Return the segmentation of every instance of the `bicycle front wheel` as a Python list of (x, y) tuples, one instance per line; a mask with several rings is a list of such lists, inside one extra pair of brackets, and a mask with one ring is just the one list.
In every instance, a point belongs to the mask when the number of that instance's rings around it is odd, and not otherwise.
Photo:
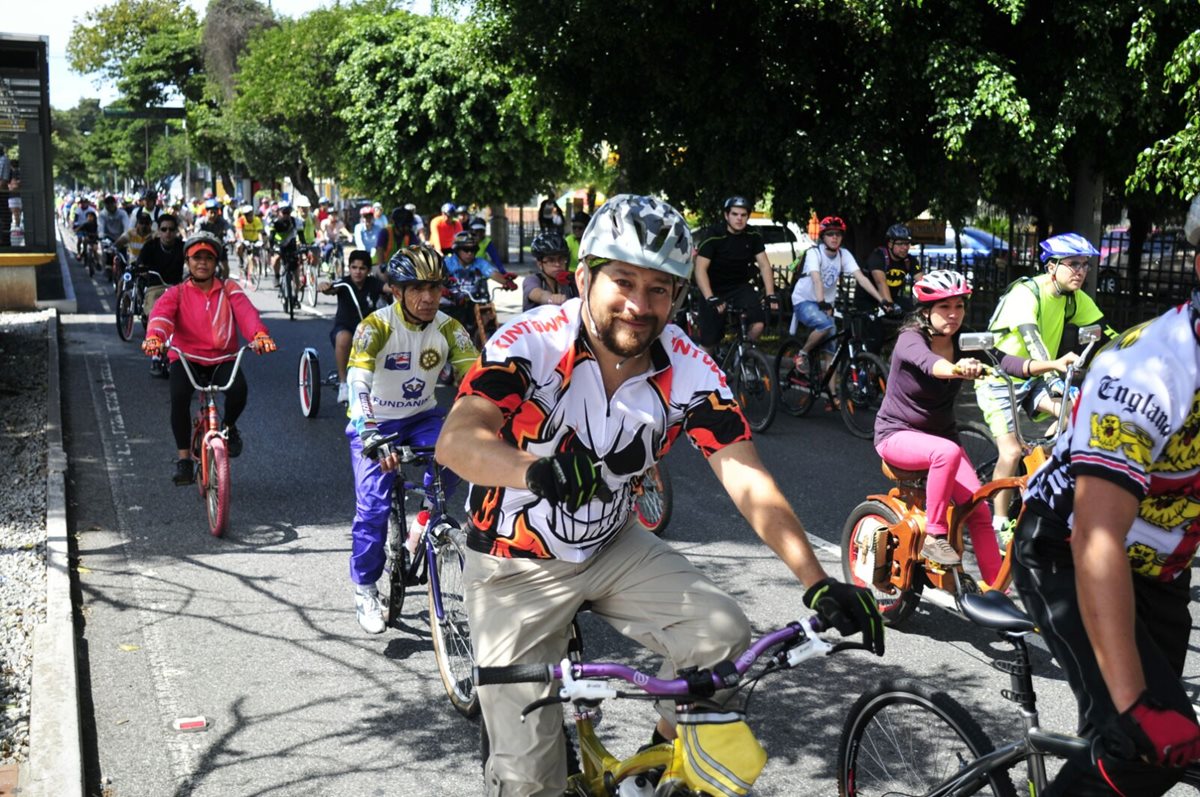
[(124, 289), (117, 296), (115, 315), (118, 335), (124, 341), (129, 341), (132, 336), (135, 322), (134, 303), (134, 295), (132, 290)]
[(637, 519), (642, 526), (655, 535), (661, 536), (669, 522), (673, 509), (673, 495), (668, 472), (664, 463), (659, 462), (641, 475), (641, 491), (635, 497), (634, 508)]
[(382, 596), (386, 624), (390, 627), (398, 622), (406, 594), (406, 581), (410, 560), (405, 543), (407, 535), (407, 518), (403, 504), (403, 488), (402, 475), (397, 473), (397, 483), (393, 483), (393, 493), (392, 504), (389, 514), (388, 534), (385, 545), (385, 562), (382, 583)]
[(205, 485), (205, 498), (210, 530), (213, 535), (219, 537), (223, 535), (228, 523), (231, 485), (231, 475), (225, 440), (214, 435), (206, 444), (207, 452), (207, 477)]
[(889, 528), (901, 520), (891, 507), (876, 500), (867, 500), (858, 505), (847, 519), (842, 532), (841, 551), (843, 577), (846, 582), (871, 590), (876, 599), (885, 623), (890, 626), (897, 626), (909, 617), (918, 605), (923, 587), (920, 574), (916, 576), (910, 589), (902, 590), (891, 583), (893, 548)]
[(998, 454), (998, 448), (988, 429), (984, 424), (976, 422), (968, 422), (959, 425), (958, 432), (961, 445), (971, 462), (976, 475), (982, 485), (991, 481)]
[(303, 290), (303, 301), (310, 307), (316, 307), (318, 300), (317, 273), (317, 266), (309, 265), (305, 267), (305, 284)]
[(300, 356), (298, 368), (298, 386), (301, 411), (303, 416), (310, 419), (317, 417), (320, 405), (321, 392), (319, 359), (315, 351), (311, 349), (305, 349)]
[(842, 419), (851, 433), (862, 439), (873, 439), (875, 419), (882, 404), (888, 375), (887, 367), (878, 356), (867, 352), (861, 352), (848, 361), (841, 369), (838, 381), (838, 390)]
[[(843, 727), (837, 755), (838, 797), (876, 797), (927, 794), (952, 782), (965, 767), (994, 749), (991, 741), (965, 708), (946, 694), (912, 681), (884, 682), (859, 698), (851, 708)], [(1015, 797), (1016, 792), (1006, 768), (988, 773), (987, 784), (978, 793), (1002, 797)]]
[(746, 347), (734, 364), (729, 375), (735, 397), (740, 405), (752, 431), (762, 433), (770, 426), (775, 416), (777, 396), (772, 368), (765, 355), (756, 349)]
[(807, 369), (797, 368), (795, 362), (796, 357), (802, 349), (803, 343), (799, 338), (789, 337), (781, 345), (775, 361), (775, 371), (780, 407), (790, 415), (797, 417), (807, 414), (815, 402), (819, 387), (814, 385), (814, 381)]
[(247, 254), (243, 264), (243, 268), (245, 280), (245, 286), (252, 291), (256, 291), (260, 284), (262, 276), (258, 258), (251, 254)]
[(465, 603), (465, 582), (463, 577), (465, 536), (461, 530), (447, 523), (440, 525), (430, 540), (434, 553), (434, 569), (428, 581), (430, 606), (429, 619), (434, 650), (440, 676), (452, 705), (462, 715), (469, 718), (478, 714), (479, 705), (472, 675), (474, 657)]

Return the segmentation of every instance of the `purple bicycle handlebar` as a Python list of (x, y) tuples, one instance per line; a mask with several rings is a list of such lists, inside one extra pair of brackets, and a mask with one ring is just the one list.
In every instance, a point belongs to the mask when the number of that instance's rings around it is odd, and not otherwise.
[[(692, 683), (685, 679), (664, 680), (648, 675), (625, 665), (612, 663), (584, 663), (572, 664), (573, 676), (578, 679), (597, 678), (613, 678), (623, 680), (637, 687), (648, 695), (667, 697), (681, 697), (693, 694)], [(546, 683), (561, 679), (562, 671), (560, 664), (517, 664), (507, 666), (474, 668), (474, 683), (478, 686), (517, 683)], [(825, 628), (820, 618), (814, 615), (762, 636), (732, 663), (739, 675), (744, 675), (763, 653), (774, 646), (806, 635), (801, 625), (807, 625), (811, 632), (818, 633)], [(714, 688), (720, 689), (729, 687), (716, 672), (710, 670), (709, 674)]]

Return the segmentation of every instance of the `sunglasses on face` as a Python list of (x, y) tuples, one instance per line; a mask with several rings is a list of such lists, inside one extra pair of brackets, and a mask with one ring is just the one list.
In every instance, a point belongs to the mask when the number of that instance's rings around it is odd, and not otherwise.
[(159, 227), (160, 232), (167, 233), (172, 233), (177, 231), (177, 228), (172, 226), (173, 227)]

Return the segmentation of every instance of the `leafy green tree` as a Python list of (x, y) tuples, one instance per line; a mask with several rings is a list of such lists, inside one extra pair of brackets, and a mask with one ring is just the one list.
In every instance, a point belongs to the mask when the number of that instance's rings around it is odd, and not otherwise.
[(162, 104), (176, 94), (190, 101), (198, 100), (202, 90), (199, 23), (194, 10), (176, 0), (116, 0), (111, 4), (92, 8), (75, 25), (66, 49), (71, 68), (79, 74), (98, 73), (102, 79), (114, 82), (121, 93), (135, 107)]
[(353, 16), (336, 42), (332, 62), (338, 65), (334, 94), (343, 100), (336, 111), (344, 125), (344, 172), (357, 185), (387, 201), (410, 200), (424, 206), (436, 206), (450, 198), (487, 204), (499, 201), (520, 201), (565, 175), (563, 140), (538, 107), (531, 82), (516, 70), (498, 67), (483, 49), (472, 27), (442, 18), (428, 18), (402, 12)]

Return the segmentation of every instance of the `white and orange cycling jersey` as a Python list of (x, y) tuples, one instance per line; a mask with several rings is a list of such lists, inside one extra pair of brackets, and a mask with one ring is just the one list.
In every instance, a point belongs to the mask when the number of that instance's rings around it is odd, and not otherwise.
[(1194, 327), (1200, 315), (1186, 303), (1150, 321), (1126, 331), (1095, 358), (1081, 392), (1069, 430), (1058, 441), (1049, 461), (1031, 478), (1026, 499), (1029, 510), (1059, 518), (1068, 528), (1072, 527), (1075, 478), (1081, 475), (1101, 477), (1139, 497), (1138, 513), (1124, 541), (1135, 573), (1147, 578), (1169, 582), (1189, 567), (1200, 543), (1200, 347)]
[(528, 490), (471, 485), (468, 497), (469, 524), (468, 543), (472, 548), (499, 557), (551, 558), (580, 563), (603, 548), (626, 524), (633, 505), (632, 481), (662, 457), (682, 430), (706, 457), (732, 443), (750, 439), (750, 430), (718, 366), (673, 323), (651, 344), (649, 370), (622, 383), (608, 400), (600, 371), (581, 329), (581, 300), (573, 299), (560, 306), (544, 305), (512, 320), (494, 334), (460, 388), (459, 396), (478, 396), (495, 404), (505, 416), (499, 437), (538, 457), (570, 452), (585, 454), (598, 464), (612, 495), (607, 501), (598, 497), (575, 512), (540, 499)]

